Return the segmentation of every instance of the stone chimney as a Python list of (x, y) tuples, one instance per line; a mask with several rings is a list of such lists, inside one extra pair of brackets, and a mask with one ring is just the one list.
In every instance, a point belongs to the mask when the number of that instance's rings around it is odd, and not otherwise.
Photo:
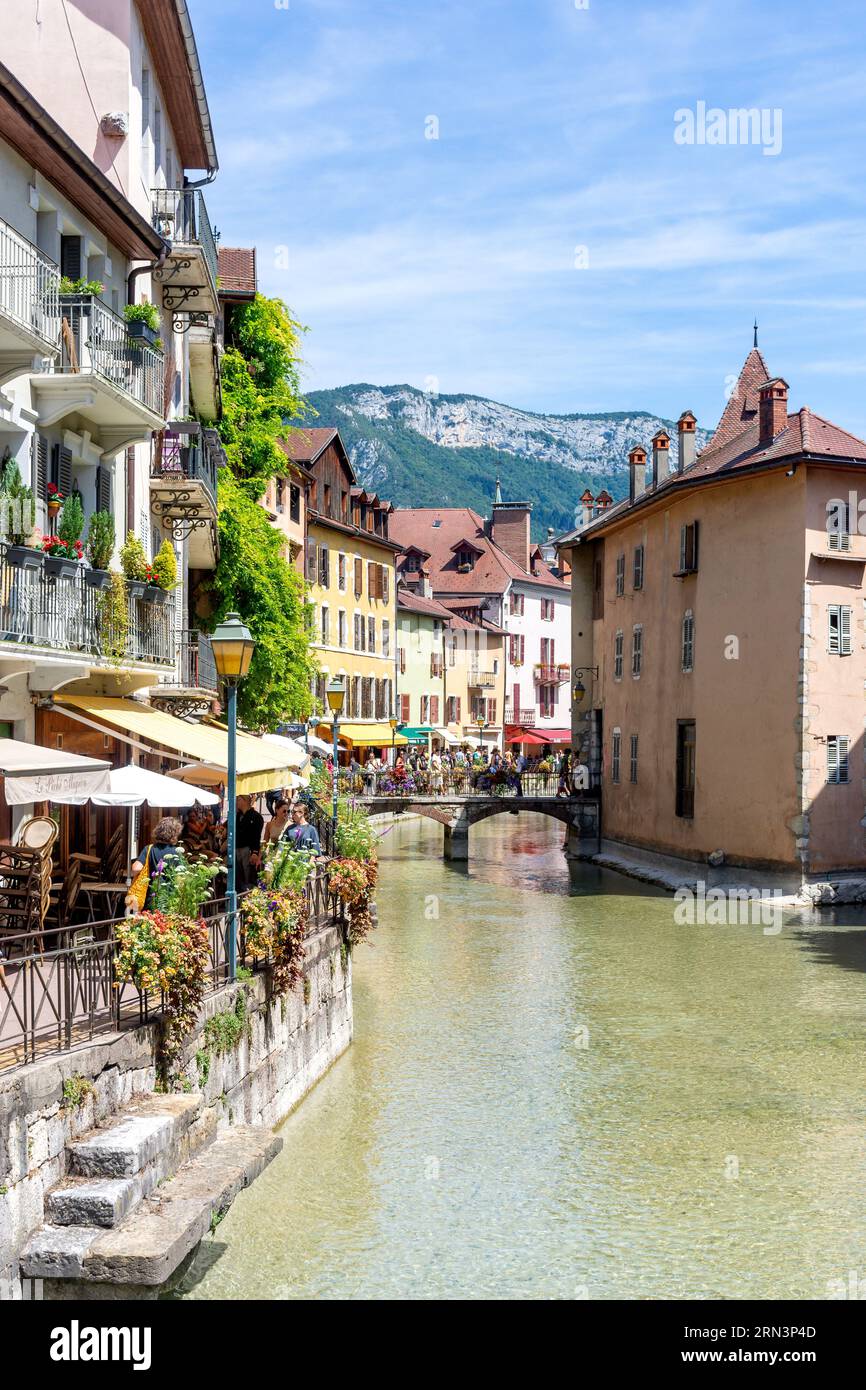
[(670, 437), (666, 430), (660, 429), (652, 438), (652, 477), (651, 484), (657, 486), (669, 476), (670, 470)]
[(582, 518), (581, 525), (585, 527), (592, 521), (594, 500), (591, 491), (587, 488), (582, 495), (580, 499), (582, 510)]
[(762, 446), (768, 446), (787, 426), (788, 383), (780, 378), (774, 378), (760, 386), (759, 399), (759, 441)]
[(696, 416), (690, 411), (684, 411), (678, 421), (678, 458), (676, 470), (679, 474), (694, 463), (696, 458)]
[(646, 466), (647, 454), (645, 449), (638, 444), (629, 451), (628, 458), (630, 473), (630, 488), (629, 499), (632, 503), (644, 493), (646, 482)]
[(529, 568), (531, 503), (523, 502), (496, 503), (493, 508), (491, 538), (519, 567), (528, 572)]
[(428, 570), (421, 569), (419, 579), (415, 592), (418, 596), (429, 599), (433, 599), (433, 588), (430, 576)]

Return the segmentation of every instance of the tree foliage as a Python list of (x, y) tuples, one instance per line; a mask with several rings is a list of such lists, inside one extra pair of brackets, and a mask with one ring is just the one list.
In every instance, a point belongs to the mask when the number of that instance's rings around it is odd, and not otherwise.
[(223, 416), (218, 428), (234, 474), (249, 485), (250, 495), (260, 495), (272, 477), (285, 471), (285, 458), (276, 442), (287, 433), (286, 423), (303, 415), (305, 406), (300, 391), (300, 334), (304, 331), (281, 301), (257, 295), (253, 302), (234, 310), (231, 327), (233, 344), (224, 354), (222, 365), (223, 387)]
[(287, 433), (285, 422), (301, 416), (306, 408), (300, 393), (300, 335), (303, 330), (281, 301), (257, 295), (254, 302), (234, 310), (230, 327), (231, 343), (222, 360), (223, 413), (219, 428), (230, 466), (221, 471), (218, 484), (218, 519), (220, 556), (212, 587), (215, 623), (231, 611), (238, 611), (257, 640), (250, 672), (238, 689), (239, 718), (251, 728), (272, 729), (280, 722), (305, 718), (311, 710), (310, 682), (315, 669), (306, 626), (304, 581), (284, 555), (285, 537), (273, 527), (259, 501), (272, 477), (286, 471), (286, 458), (276, 442)]
[(266, 513), (228, 469), (221, 470), (218, 489), (220, 558), (214, 581), (215, 623), (231, 611), (238, 611), (257, 640), (249, 675), (238, 687), (239, 718), (250, 728), (274, 729), (278, 723), (307, 717), (311, 707), (310, 681), (314, 671), (305, 625), (303, 578), (284, 557), (282, 534), (271, 525)]

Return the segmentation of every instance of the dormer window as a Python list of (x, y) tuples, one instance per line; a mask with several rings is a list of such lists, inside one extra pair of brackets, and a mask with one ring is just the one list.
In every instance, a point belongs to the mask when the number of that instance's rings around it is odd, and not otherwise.
[(465, 571), (471, 571), (474, 565), (475, 557), (474, 552), (468, 549), (459, 549), (457, 552), (457, 563), (458, 569)]
[(420, 565), (419, 557), (415, 554), (411, 554), (406, 557), (404, 564), (405, 571), (411, 573), (417, 573), (419, 569)]

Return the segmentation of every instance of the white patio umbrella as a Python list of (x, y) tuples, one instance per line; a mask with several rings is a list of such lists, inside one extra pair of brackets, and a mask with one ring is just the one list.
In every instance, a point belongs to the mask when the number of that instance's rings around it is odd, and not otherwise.
[[(109, 777), (111, 788), (110, 792), (93, 795), (90, 799), (94, 805), (135, 808), (147, 802), (148, 806), (169, 809), (188, 809), (195, 805), (219, 805), (219, 796), (198, 786), (188, 785), (141, 767), (131, 764), (122, 768), (112, 770)], [(133, 864), (137, 853), (136, 817), (131, 813), (129, 820), (128, 862)]]
[(328, 754), (333, 752), (333, 744), (328, 742), (313, 734), (309, 734), (308, 738), (310, 749), (315, 752)]

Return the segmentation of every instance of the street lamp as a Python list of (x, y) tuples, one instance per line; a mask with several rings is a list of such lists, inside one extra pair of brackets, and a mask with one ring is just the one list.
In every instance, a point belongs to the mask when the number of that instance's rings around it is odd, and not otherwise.
[(236, 832), (237, 685), (249, 672), (255, 644), (253, 637), (237, 613), (229, 613), (212, 634), (211, 642), (217, 673), (227, 686), (228, 744), (227, 907), (228, 929), (228, 971), (230, 982), (236, 978), (237, 949)]
[(333, 716), (333, 758), (334, 762), (333, 783), (332, 819), (334, 831), (336, 831), (338, 808), (338, 741), (339, 719), (343, 709), (345, 697), (345, 685), (343, 679), (336, 677), (329, 681), (326, 687), (326, 696), (328, 704)]
[(475, 719), (479, 729), (479, 739), (480, 751), (483, 758), (483, 751), (484, 747), (483, 742), (483, 730), (486, 721), (482, 714)]
[(395, 764), (395, 741), (398, 722), (397, 718), (392, 716), (389, 720), (389, 724), (392, 732), (392, 768)]
[(583, 676), (586, 674), (597, 679), (598, 675), (598, 667), (591, 667), (589, 668), (574, 668), (574, 683), (572, 691), (573, 699), (576, 704), (580, 704), (586, 693), (586, 688), (583, 682)]

